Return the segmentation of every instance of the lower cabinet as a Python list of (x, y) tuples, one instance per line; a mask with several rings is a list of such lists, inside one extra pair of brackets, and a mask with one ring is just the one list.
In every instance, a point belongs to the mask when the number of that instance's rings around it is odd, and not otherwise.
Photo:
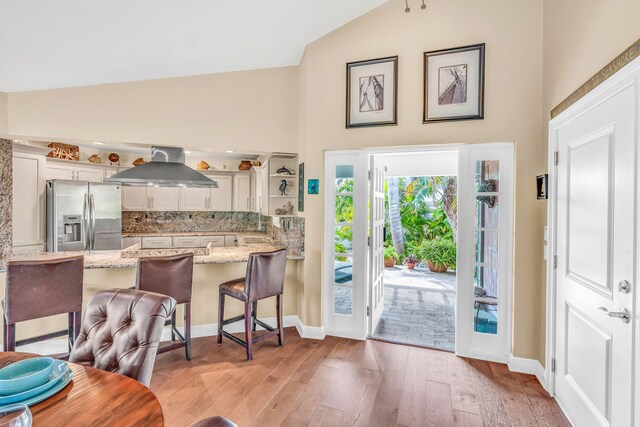
[(141, 248), (142, 242), (142, 238), (140, 237), (123, 237), (122, 240), (122, 249), (125, 249), (131, 247), (135, 245), (139, 245)]
[(13, 189), (12, 193), (13, 201), (12, 223), (13, 233), (13, 245), (15, 254), (20, 252), (19, 247), (24, 247), (26, 252), (31, 253), (44, 245), (45, 241), (45, 231), (46, 199), (45, 194), (46, 176), (45, 157), (42, 155), (13, 151)]
[(142, 248), (154, 249), (165, 248), (173, 248), (173, 238), (170, 236), (161, 236), (159, 237), (142, 237)]
[(205, 236), (201, 237), (201, 243), (202, 247), (207, 247), (210, 242), (212, 247), (224, 247), (225, 245), (225, 236)]
[(173, 236), (173, 248), (197, 248), (202, 247), (201, 240), (201, 236)]
[(235, 235), (217, 235), (213, 236), (156, 236), (134, 237), (122, 237), (122, 248), (125, 249), (135, 245), (140, 245), (141, 248), (146, 249), (184, 248), (207, 248), (211, 243), (211, 247), (232, 247), (237, 245), (237, 240)]

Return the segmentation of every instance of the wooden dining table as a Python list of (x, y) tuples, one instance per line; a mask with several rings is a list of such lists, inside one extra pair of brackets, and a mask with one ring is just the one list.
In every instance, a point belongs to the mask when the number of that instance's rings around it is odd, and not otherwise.
[[(67, 362), (73, 373), (72, 381), (56, 395), (30, 407), (33, 417), (33, 426), (164, 426), (162, 407), (153, 392), (134, 379), (118, 374)], [(13, 362), (39, 356), (34, 354), (14, 352), (0, 352), (0, 368)]]

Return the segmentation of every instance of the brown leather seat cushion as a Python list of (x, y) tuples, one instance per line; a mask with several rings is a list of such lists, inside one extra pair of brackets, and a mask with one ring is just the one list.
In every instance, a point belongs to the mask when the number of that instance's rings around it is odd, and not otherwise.
[(216, 416), (201, 420), (191, 426), (192, 427), (237, 427), (237, 425), (224, 417), (220, 416)]
[(71, 362), (121, 374), (135, 379), (148, 386), (150, 381), (157, 350), (166, 318), (175, 310), (176, 302), (172, 297), (149, 292), (127, 289), (114, 289), (97, 293), (88, 304), (80, 333), (75, 343), (69, 358)]
[(245, 278), (240, 278), (222, 283), (219, 287), (220, 291), (225, 294), (245, 302), (248, 300), (248, 296), (245, 290)]

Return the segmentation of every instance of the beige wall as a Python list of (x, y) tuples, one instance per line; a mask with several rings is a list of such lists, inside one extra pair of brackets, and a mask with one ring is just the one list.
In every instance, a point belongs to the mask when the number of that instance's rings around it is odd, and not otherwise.
[[(551, 110), (640, 37), (640, 31), (637, 20), (640, 15), (640, 0), (611, 0), (607, 1), (593, 0), (544, 0), (543, 31), (543, 52), (542, 129), (543, 135), (541, 150), (545, 160), (547, 155), (547, 128)], [(539, 316), (540, 330), (544, 331), (546, 327), (546, 291), (539, 302)], [(545, 348), (542, 342), (538, 359), (543, 361)], [(546, 211), (544, 217), (546, 222)]]
[(291, 152), (297, 149), (297, 118), (298, 112), (297, 67), (281, 68), (145, 81), (9, 94), (10, 121), (9, 126), (11, 134), (47, 138), (69, 138), (78, 140), (167, 144), (218, 151), (232, 149), (240, 152), (279, 151)]
[[(540, 124), (542, 37), (542, 3), (536, 0), (517, 1), (493, 0), (489, 3), (472, 0), (430, 2), (425, 14), (416, 8), (406, 15), (402, 4), (392, 1), (308, 46), (301, 67), (301, 125), (300, 155), (305, 164), (305, 177), (322, 179), (324, 150), (368, 147), (454, 143), (481, 143), (499, 141), (514, 141), (516, 149), (515, 256), (513, 352), (516, 356), (538, 358), (543, 339), (539, 329), (538, 308), (543, 285), (542, 268), (542, 213), (545, 206), (535, 198), (535, 175), (545, 172), (540, 150), (541, 132)], [(486, 92), (484, 120), (422, 125), (422, 51), (461, 46), (486, 42)], [(357, 129), (345, 129), (345, 62), (399, 54), (399, 85), (398, 126)], [(305, 204), (306, 230), (306, 255), (300, 315), (306, 325), (321, 325), (322, 271), (321, 267), (323, 198), (319, 196), (306, 196)]]
[(8, 134), (8, 97), (6, 93), (0, 91), (0, 134)]

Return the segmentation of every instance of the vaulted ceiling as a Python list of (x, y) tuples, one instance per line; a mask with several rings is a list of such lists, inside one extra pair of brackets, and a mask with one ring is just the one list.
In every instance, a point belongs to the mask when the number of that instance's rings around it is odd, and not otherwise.
[(107, 1), (87, 0), (0, 0), (0, 91), (11, 92), (192, 75), (274, 67), (297, 65), (307, 44), (375, 8), (389, 0), (111, 0)]

